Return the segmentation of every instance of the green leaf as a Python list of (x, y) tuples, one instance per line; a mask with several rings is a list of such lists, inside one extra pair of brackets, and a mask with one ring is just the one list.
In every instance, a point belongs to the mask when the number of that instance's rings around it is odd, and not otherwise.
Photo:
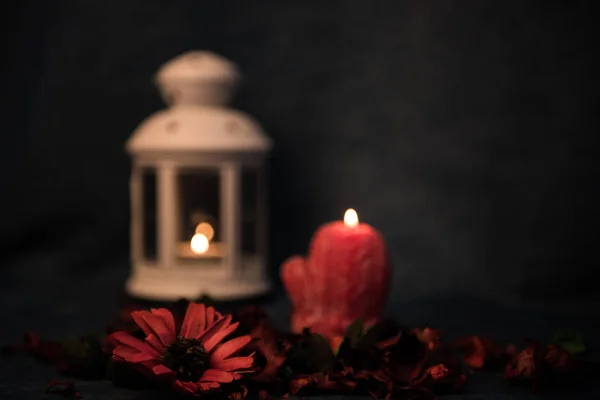
[(568, 330), (559, 331), (555, 336), (554, 342), (559, 345), (572, 354), (580, 354), (585, 352), (586, 350), (585, 342), (583, 334), (579, 332)]
[(359, 318), (352, 323), (347, 329), (345, 334), (345, 338), (347, 338), (351, 347), (353, 348), (358, 346), (359, 341), (361, 340), (364, 334), (364, 318)]
[(396, 335), (399, 331), (399, 327), (392, 321), (388, 320), (384, 320), (376, 324), (366, 331), (360, 340), (357, 347), (364, 349), (369, 348), (381, 341), (392, 337)]
[(307, 338), (306, 347), (306, 354), (308, 361), (308, 365), (309, 371), (313, 373), (326, 371), (332, 369), (335, 363), (335, 357), (328, 341), (322, 336), (318, 334), (312, 334)]

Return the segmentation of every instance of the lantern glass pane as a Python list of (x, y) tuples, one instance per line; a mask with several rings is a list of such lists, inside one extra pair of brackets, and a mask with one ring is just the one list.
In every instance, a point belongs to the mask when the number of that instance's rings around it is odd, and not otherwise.
[(256, 257), (258, 253), (259, 245), (261, 239), (259, 234), (258, 197), (258, 176), (257, 169), (249, 167), (244, 167), (242, 171), (241, 200), (241, 246), (242, 252), (245, 257)]
[(179, 209), (178, 234), (176, 247), (178, 263), (185, 265), (220, 265), (224, 258), (225, 249), (220, 221), (221, 206), (220, 201), (220, 177), (218, 169), (185, 169), (180, 172), (178, 179), (178, 186), (179, 190), (178, 201)]
[(157, 190), (157, 178), (155, 169), (149, 168), (143, 168), (141, 174), (142, 178), (142, 204), (141, 204), (143, 215), (142, 221), (143, 251), (144, 260), (152, 262), (156, 260), (157, 248), (157, 202), (156, 198)]

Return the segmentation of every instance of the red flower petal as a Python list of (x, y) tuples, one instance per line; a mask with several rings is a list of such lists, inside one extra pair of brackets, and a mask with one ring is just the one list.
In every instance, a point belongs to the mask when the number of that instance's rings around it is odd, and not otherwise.
[(114, 341), (124, 346), (126, 346), (136, 350), (139, 352), (147, 353), (154, 358), (160, 358), (161, 354), (155, 349), (149, 345), (132, 336), (127, 333), (123, 332), (114, 332), (111, 336)]
[(196, 385), (200, 391), (204, 391), (204, 392), (208, 391), (212, 389), (216, 389), (220, 387), (220, 384), (217, 382), (197, 382)]
[(121, 345), (113, 349), (113, 357), (118, 358), (131, 363), (138, 363), (146, 361), (154, 360), (156, 358), (150, 354), (146, 352), (141, 352), (137, 350), (130, 347)]
[(147, 336), (156, 335), (165, 346), (171, 344), (175, 339), (175, 331), (170, 329), (170, 328), (162, 317), (145, 310), (140, 311), (134, 311), (130, 314), (134, 320)]
[(176, 333), (175, 322), (173, 315), (170, 311), (164, 308), (155, 309), (153, 308), (150, 310), (152, 314), (156, 315), (162, 318), (165, 323), (165, 324), (169, 330), (170, 331), (174, 334)]
[(207, 327), (214, 323), (217, 318), (217, 316), (214, 308), (212, 307), (208, 307), (206, 310), (206, 327)]
[(183, 393), (192, 394), (196, 394), (196, 392), (198, 388), (196, 384), (192, 382), (184, 382), (177, 380), (176, 380), (173, 385), (174, 388), (178, 391)]
[(243, 369), (250, 369), (253, 365), (254, 361), (253, 357), (248, 356), (246, 357), (236, 357), (218, 361), (216, 362), (211, 361), (211, 364), (214, 368), (225, 371), (231, 371)]
[(249, 336), (240, 336), (224, 343), (219, 346), (211, 355), (210, 359), (211, 363), (216, 363), (220, 362), (224, 360), (231, 355), (235, 353), (241, 349), (249, 343), (253, 339)]
[(161, 353), (163, 352), (165, 347), (156, 335), (152, 334), (148, 336), (147, 336), (145, 340), (145, 341)]
[[(229, 322), (226, 327), (223, 327), (212, 335), (203, 335), (203, 339), (199, 339), (202, 341), (205, 348), (208, 352), (212, 351), (214, 347), (222, 341), (226, 337), (232, 333), (236, 330), (239, 324), (237, 321), (236, 323), (229, 325)], [(231, 315), (225, 318), (228, 318), (231, 322)]]
[(181, 329), (180, 334), (185, 338), (196, 338), (201, 332), (205, 330), (206, 324), (206, 308), (204, 304), (189, 303), (184, 319)]
[(210, 382), (229, 383), (234, 380), (234, 374), (230, 372), (214, 369), (210, 369), (205, 371), (199, 382)]
[(229, 326), (232, 318), (229, 314), (228, 316), (220, 318), (220, 319), (198, 335), (194, 338), (202, 341), (207, 340), (220, 330), (225, 328)]
[(170, 376), (175, 377), (175, 372), (170, 369), (164, 365), (162, 364), (158, 364), (152, 368), (153, 373), (157, 376), (162, 377), (168, 377), (166, 376), (172, 377)]

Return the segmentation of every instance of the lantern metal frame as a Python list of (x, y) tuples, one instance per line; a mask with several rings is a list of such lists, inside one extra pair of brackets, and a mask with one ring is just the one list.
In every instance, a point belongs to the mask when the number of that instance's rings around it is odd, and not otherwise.
[[(132, 158), (132, 168), (130, 180), (131, 216), (131, 254), (132, 272), (126, 284), (127, 292), (132, 296), (154, 300), (194, 299), (205, 295), (217, 300), (231, 300), (262, 295), (271, 289), (266, 273), (268, 247), (267, 242), (268, 213), (267, 208), (267, 156), (272, 143), (254, 120), (244, 113), (224, 107), (238, 78), (237, 68), (228, 61), (212, 53), (195, 51), (186, 53), (170, 61), (159, 70), (157, 82), (164, 99), (171, 107), (156, 113), (143, 122), (128, 141), (126, 147)], [(194, 266), (178, 261), (177, 248), (180, 216), (181, 192), (178, 178), (185, 171), (217, 170), (220, 181), (220, 214), (218, 218), (225, 250), (223, 258), (214, 267)], [(256, 254), (252, 257), (245, 257), (241, 250), (242, 172), (248, 169), (256, 171)], [(156, 188), (157, 254), (155, 262), (146, 258), (144, 252), (144, 204), (143, 171), (148, 169), (156, 172)]]

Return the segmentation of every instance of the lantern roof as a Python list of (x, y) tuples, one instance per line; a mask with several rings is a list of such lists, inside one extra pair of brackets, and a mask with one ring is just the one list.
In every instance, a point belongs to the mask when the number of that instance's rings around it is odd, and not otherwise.
[(237, 110), (215, 107), (185, 106), (176, 106), (156, 113), (145, 120), (134, 133), (127, 143), (128, 152), (135, 153), (154, 151), (199, 152), (236, 152), (240, 151), (265, 152), (271, 148), (271, 141), (262, 131), (257, 122), (249, 116)]
[(236, 66), (224, 58), (209, 52), (193, 51), (183, 54), (164, 64), (157, 73), (156, 82), (164, 99), (171, 107), (157, 112), (144, 120), (129, 139), (126, 146), (129, 152), (135, 154), (150, 152), (197, 152), (250, 152), (265, 153), (271, 148), (271, 141), (263, 132), (259, 124), (250, 116), (242, 112), (225, 106), (239, 78)]

